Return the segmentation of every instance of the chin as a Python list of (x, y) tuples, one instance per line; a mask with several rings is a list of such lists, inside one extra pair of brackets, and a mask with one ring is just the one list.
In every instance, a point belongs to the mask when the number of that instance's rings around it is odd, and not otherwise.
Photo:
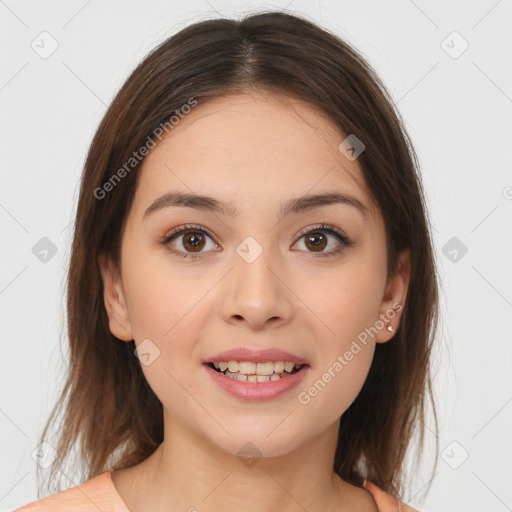
[(299, 448), (301, 437), (297, 431), (290, 429), (290, 425), (284, 425), (286, 421), (276, 428), (275, 428), (283, 419), (282, 417), (272, 423), (275, 425), (270, 428), (266, 422), (264, 429), (257, 424), (249, 428), (241, 426), (238, 428), (233, 423), (229, 423), (229, 431), (232, 435), (232, 437), (224, 433), (220, 435), (210, 437), (209, 441), (219, 449), (229, 454), (237, 456), (243, 459), (246, 457), (254, 457), (255, 459), (263, 457), (278, 457), (289, 453)]

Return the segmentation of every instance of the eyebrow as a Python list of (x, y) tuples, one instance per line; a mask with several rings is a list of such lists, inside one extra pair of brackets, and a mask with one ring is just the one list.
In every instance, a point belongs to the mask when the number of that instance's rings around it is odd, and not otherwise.
[[(223, 202), (208, 196), (186, 192), (178, 191), (170, 191), (156, 199), (145, 211), (143, 219), (155, 212), (165, 208), (177, 206), (192, 208), (197, 210), (227, 215), (233, 218), (239, 214), (236, 208), (229, 202)], [(306, 195), (286, 201), (281, 206), (280, 211), (280, 215), (284, 217), (290, 214), (299, 214), (308, 211), (312, 209), (335, 204), (342, 204), (354, 207), (366, 217), (369, 208), (356, 198), (341, 192), (328, 192), (312, 195)]]

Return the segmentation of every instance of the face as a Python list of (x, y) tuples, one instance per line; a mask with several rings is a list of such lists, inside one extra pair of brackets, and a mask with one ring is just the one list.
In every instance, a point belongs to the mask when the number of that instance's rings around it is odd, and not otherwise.
[[(356, 159), (351, 161), (337, 148), (346, 137), (327, 118), (310, 105), (275, 94), (239, 95), (216, 99), (195, 107), (143, 160), (135, 197), (122, 238), (120, 275), (102, 261), (106, 305), (112, 333), (122, 340), (134, 340), (143, 355), (140, 363), (149, 384), (164, 406), (164, 421), (177, 423), (233, 455), (247, 442), (252, 442), (266, 456), (280, 455), (297, 448), (333, 426), (357, 396), (368, 374), (376, 343), (388, 342), (394, 335), (385, 326), (398, 327), (400, 313), (395, 304), (404, 302), (408, 280), (405, 255), (401, 255), (401, 271), (387, 280), (386, 239), (383, 218), (371, 200)], [(238, 396), (249, 387), (271, 388), (274, 383), (237, 382), (219, 374), (205, 364), (223, 351), (240, 348), (256, 351), (277, 348), (307, 363), (296, 375), (282, 376), (279, 382), (296, 379), (279, 394)], [(170, 192), (208, 196), (215, 201), (175, 202), (158, 199)], [(323, 200), (294, 202), (298, 197), (339, 193), (336, 203)], [(230, 391), (218, 381), (236, 383), (236, 391)], [(212, 205), (225, 203), (217, 210)]]

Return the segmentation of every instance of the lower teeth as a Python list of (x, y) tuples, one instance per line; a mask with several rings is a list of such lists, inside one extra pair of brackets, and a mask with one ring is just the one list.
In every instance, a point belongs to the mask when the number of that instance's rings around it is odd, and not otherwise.
[(234, 380), (237, 380), (245, 382), (261, 382), (276, 381), (280, 379), (293, 374), (300, 370), (294, 369), (293, 373), (288, 373), (284, 372), (280, 374), (274, 373), (270, 375), (262, 375), (248, 374), (232, 373), (227, 370), (223, 372), (218, 372)]

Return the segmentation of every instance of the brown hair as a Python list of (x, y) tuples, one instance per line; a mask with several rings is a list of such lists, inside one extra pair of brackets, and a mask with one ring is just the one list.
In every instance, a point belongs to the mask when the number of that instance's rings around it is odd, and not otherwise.
[(430, 355), (438, 318), (437, 276), (417, 158), (401, 120), (386, 89), (366, 61), (344, 41), (302, 17), (282, 12), (261, 12), (239, 20), (215, 19), (192, 24), (160, 44), (137, 66), (116, 95), (95, 134), (83, 170), (67, 284), (67, 315), (70, 350), (67, 379), (42, 435), (43, 440), (58, 411), (64, 410), (63, 424), (56, 448), (58, 453), (47, 479), (51, 482), (78, 440), (82, 482), (104, 471), (134, 466), (149, 456), (163, 440), (162, 405), (149, 386), (134, 354), (135, 342), (120, 342), (109, 330), (98, 258), (103, 253), (119, 266), (120, 245), (124, 224), (136, 190), (138, 163), (100, 200), (97, 192), (163, 124), (193, 97), (200, 103), (222, 95), (259, 90), (279, 92), (306, 101), (326, 113), (343, 134), (353, 134), (365, 144), (365, 150), (358, 158), (368, 189), (382, 213), (386, 227), (389, 276), (396, 272), (398, 252), (410, 248), (411, 277), (400, 325), (392, 341), (377, 345), (370, 372), (360, 393), (341, 418), (334, 470), (342, 479), (359, 486), (363, 477), (399, 497), (403, 489), (405, 454), (417, 433), (419, 454), (423, 451), (426, 405), (431, 402), (437, 432), (437, 422), (431, 384)]

